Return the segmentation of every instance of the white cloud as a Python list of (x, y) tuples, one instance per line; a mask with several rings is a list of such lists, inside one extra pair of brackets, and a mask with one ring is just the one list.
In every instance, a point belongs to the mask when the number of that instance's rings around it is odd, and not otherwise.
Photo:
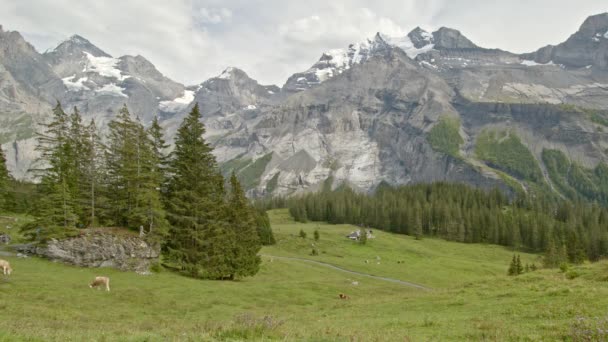
[(199, 10), (198, 20), (199, 18), (202, 23), (217, 24), (223, 23), (231, 21), (232, 16), (232, 11), (226, 8), (210, 9), (203, 7)]
[(263, 83), (275, 83), (281, 85), (290, 74), (309, 68), (324, 51), (364, 40), (379, 31), (392, 36), (404, 35), (416, 26), (433, 29), (443, 26), (459, 29), (476, 44), (486, 47), (496, 47), (517, 52), (532, 51), (544, 45), (560, 43), (573, 33), (587, 16), (607, 11), (605, 0), (590, 0), (584, 1), (554, 0), (549, 7), (546, 0), (507, 0), (487, 2), (471, 0), (325, 0), (288, 1), (282, 0), (142, 0), (107, 1), (88, 0), (0, 0), (0, 23), (6, 29), (19, 31), (42, 52), (72, 34), (80, 34), (114, 57), (128, 54), (145, 56), (164, 74), (177, 81), (189, 84), (197, 83), (216, 75), (229, 66), (237, 66)]

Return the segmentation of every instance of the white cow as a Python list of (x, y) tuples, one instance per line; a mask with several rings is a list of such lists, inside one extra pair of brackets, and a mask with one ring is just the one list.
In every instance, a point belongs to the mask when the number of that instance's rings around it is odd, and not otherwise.
[(110, 281), (109, 277), (101, 276), (97, 276), (89, 285), (90, 289), (91, 288), (102, 286), (105, 286), (106, 290), (106, 291), (110, 291)]
[(0, 268), (2, 268), (4, 276), (5, 275), (9, 275), (12, 273), (12, 269), (9, 262), (5, 260), (1, 260), (0, 258)]

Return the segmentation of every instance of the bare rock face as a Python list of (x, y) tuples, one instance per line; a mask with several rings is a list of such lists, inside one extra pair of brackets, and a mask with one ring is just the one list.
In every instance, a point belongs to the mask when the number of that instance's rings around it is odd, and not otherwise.
[(82, 267), (111, 267), (126, 271), (147, 272), (152, 264), (157, 261), (160, 254), (160, 246), (151, 244), (138, 237), (118, 235), (106, 232), (96, 231), (79, 237), (63, 240), (52, 239), (44, 246), (33, 247), (30, 252), (48, 259)]

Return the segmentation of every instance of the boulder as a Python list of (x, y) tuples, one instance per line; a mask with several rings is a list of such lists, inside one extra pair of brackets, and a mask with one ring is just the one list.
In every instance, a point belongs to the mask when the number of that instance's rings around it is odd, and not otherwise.
[(7, 234), (0, 234), (0, 244), (9, 244), (11, 240), (11, 237)]

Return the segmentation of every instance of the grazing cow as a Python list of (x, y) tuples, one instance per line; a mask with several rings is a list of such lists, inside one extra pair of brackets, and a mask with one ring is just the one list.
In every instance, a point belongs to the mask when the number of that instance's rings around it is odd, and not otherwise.
[(341, 299), (345, 299), (345, 300), (350, 298), (348, 295), (341, 293), (339, 295), (340, 300)]
[(97, 276), (89, 285), (90, 288), (98, 287), (101, 286), (105, 286), (106, 290), (106, 291), (110, 291), (110, 281), (109, 277), (99, 276)]
[(3, 274), (5, 275), (9, 275), (12, 273), (12, 269), (9, 262), (5, 260), (0, 260), (0, 268), (4, 269), (3, 270)]

